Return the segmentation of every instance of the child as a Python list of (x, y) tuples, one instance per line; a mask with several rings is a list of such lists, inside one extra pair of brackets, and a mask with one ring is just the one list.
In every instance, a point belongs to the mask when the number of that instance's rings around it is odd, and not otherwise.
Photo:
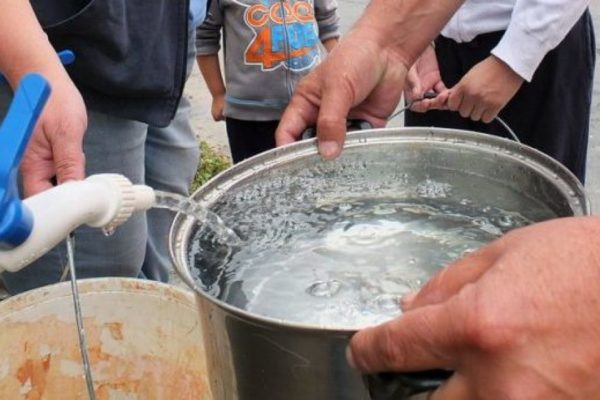
[(436, 41), (435, 51), (432, 46), (424, 53), (409, 74), (412, 89), (406, 93), (407, 98), (417, 98), (430, 89), (439, 93), (437, 100), (424, 101), (414, 108), (418, 111), (445, 106), (454, 112), (431, 111), (424, 114), (406, 113), (406, 125), (436, 126), (472, 130), (506, 136), (504, 128), (492, 119), (498, 114), (517, 134), (524, 143), (540, 150), (560, 161), (584, 182), (595, 55), (594, 34), (587, 0), (542, 0), (534, 2), (510, 0), (497, 0), (491, 1), (467, 0), (446, 26)]
[[(339, 38), (337, 6), (335, 0), (213, 0), (206, 20), (197, 30), (197, 60), (204, 78), (213, 97), (212, 115), (216, 122), (225, 119), (230, 147), (234, 163), (275, 147), (274, 134), (283, 111), (291, 96), (298, 80), (312, 70), (321, 60), (322, 54), (320, 41), (329, 52)], [(223, 81), (218, 55), (221, 29), (223, 27), (226, 86)]]

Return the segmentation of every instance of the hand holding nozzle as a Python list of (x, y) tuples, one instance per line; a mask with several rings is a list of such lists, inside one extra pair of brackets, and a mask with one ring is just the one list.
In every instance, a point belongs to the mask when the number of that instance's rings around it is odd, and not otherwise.
[(57, 186), (21, 201), (17, 185), (18, 168), (39, 117), (50, 93), (50, 87), (47, 81), (39, 75), (33, 74), (25, 77), (17, 89), (9, 111), (0, 129), (0, 270), (17, 271), (35, 260), (55, 246), (77, 227), (85, 224), (96, 227), (106, 227), (113, 228), (123, 223), (136, 211), (146, 210), (154, 204), (154, 191), (146, 186), (133, 184), (123, 176), (111, 174), (92, 176), (82, 181), (73, 181)]

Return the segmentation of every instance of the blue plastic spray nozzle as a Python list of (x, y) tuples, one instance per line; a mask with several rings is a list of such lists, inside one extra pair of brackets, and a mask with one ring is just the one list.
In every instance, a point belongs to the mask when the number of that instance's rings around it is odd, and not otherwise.
[(33, 227), (33, 220), (30, 212), (24, 205), (19, 197), (17, 182), (18, 169), (28, 143), (32, 135), (37, 122), (50, 94), (50, 84), (39, 74), (30, 74), (23, 78), (16, 91), (8, 112), (0, 128), (0, 246), (6, 248), (13, 248), (23, 243), (29, 236)]

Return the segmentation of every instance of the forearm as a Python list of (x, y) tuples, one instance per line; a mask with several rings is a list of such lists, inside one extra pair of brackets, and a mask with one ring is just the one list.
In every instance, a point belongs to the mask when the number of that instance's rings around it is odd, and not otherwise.
[(52, 82), (58, 79), (68, 79), (66, 72), (62, 66), (56, 53), (38, 22), (29, 2), (25, 0), (5, 0), (0, 15), (0, 70), (14, 89), (26, 73), (37, 72), (42, 74)]
[(322, 42), (328, 53), (332, 51), (332, 49), (336, 46), (338, 42), (338, 38), (329, 38), (331, 39), (327, 39)]
[(217, 54), (212, 54), (210, 55), (201, 55), (197, 57), (197, 62), (204, 79), (211, 94), (214, 97), (220, 96), (225, 94), (225, 87), (221, 72), (219, 59)]
[(382, 47), (390, 49), (394, 54), (395, 58), (408, 68), (416, 61), (418, 57), (433, 40), (464, 1), (465, 0), (372, 0), (353, 30), (355, 32), (363, 32), (362, 37), (369, 37)]

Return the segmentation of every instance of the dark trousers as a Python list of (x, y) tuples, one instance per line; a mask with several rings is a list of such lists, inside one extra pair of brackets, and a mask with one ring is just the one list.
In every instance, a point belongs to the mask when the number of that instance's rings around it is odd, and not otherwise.
[[(574, 173), (584, 183), (589, 127), (592, 90), (595, 59), (595, 41), (591, 17), (588, 10), (586, 12), (558, 47), (548, 53), (534, 75), (530, 83), (525, 82), (515, 96), (498, 115), (516, 132), (522, 142), (543, 152), (559, 161)], [(503, 31), (480, 35), (468, 43), (459, 43), (440, 36), (436, 41), (436, 50), (442, 78), (447, 87), (452, 87), (475, 65), (489, 56), (491, 51), (501, 39)], [(406, 112), (405, 126), (433, 126), (478, 131), (505, 137), (509, 137), (506, 131), (497, 121), (487, 124), (462, 118), (457, 112), (441, 111), (432, 111), (425, 113)]]
[(254, 121), (240, 120), (232, 118), (226, 118), (226, 128), (233, 162), (237, 163), (245, 159), (265, 151), (275, 148), (275, 134), (279, 121)]

